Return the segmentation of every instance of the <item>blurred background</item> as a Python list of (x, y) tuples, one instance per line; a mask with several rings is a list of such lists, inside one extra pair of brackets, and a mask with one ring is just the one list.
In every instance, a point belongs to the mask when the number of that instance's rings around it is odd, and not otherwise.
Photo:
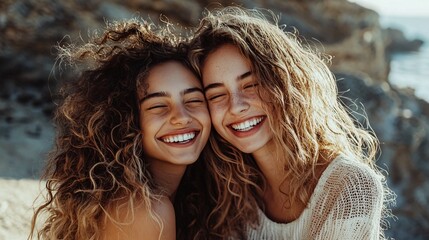
[[(351, 100), (348, 104), (357, 103), (357, 112), (366, 111), (371, 125), (381, 141), (381, 154), (376, 164), (387, 171), (388, 184), (397, 195), (397, 204), (392, 208), (396, 219), (389, 219), (390, 228), (385, 235), (395, 239), (429, 239), (429, 104), (429, 2), (425, 0), (349, 0), (253, 0), (231, 1), (215, 1), (225, 6), (233, 4), (249, 8), (267, 8), (279, 15), (281, 24), (285, 24), (289, 30), (296, 27), (300, 34), (307, 39), (308, 43), (333, 56), (331, 68), (337, 77), (339, 90)], [(217, 5), (208, 0), (103, 0), (72, 0), (68, 1), (38, 0), (0, 0), (0, 239), (26, 239), (31, 213), (31, 205), (40, 187), (38, 181), (47, 153), (53, 146), (54, 129), (50, 121), (55, 104), (52, 98), (56, 84), (63, 77), (53, 69), (56, 56), (55, 47), (59, 42), (64, 43), (81, 38), (86, 39), (95, 29), (102, 29), (107, 21), (137, 17), (150, 18), (157, 23), (161, 14), (165, 15), (171, 22), (180, 24), (183, 28), (196, 26), (203, 10)]]

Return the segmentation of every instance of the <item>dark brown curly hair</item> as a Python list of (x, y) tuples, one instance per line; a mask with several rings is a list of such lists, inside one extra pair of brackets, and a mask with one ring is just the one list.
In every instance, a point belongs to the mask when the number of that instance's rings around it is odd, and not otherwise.
[[(31, 233), (28, 239), (33, 239), (36, 234), (38, 239), (100, 239), (102, 227), (109, 209), (116, 203), (127, 201), (131, 207), (135, 203), (144, 203), (150, 211), (152, 201), (158, 199), (160, 194), (149, 173), (146, 161), (142, 159), (141, 132), (139, 128), (139, 111), (136, 98), (138, 82), (155, 65), (172, 59), (189, 66), (186, 56), (187, 48), (179, 34), (174, 32), (167, 26), (157, 26), (140, 19), (130, 19), (125, 21), (109, 23), (102, 34), (96, 35), (86, 43), (79, 46), (71, 44), (59, 48), (57, 67), (73, 67), (75, 78), (62, 84), (59, 93), (59, 102), (55, 114), (54, 121), (56, 128), (56, 146), (50, 154), (43, 177), (46, 182), (46, 189), (43, 204), (36, 208), (33, 218)], [(204, 161), (199, 160), (187, 169), (178, 191), (175, 204), (179, 235), (185, 238), (196, 234), (191, 229), (198, 229), (200, 238), (206, 238), (208, 224), (204, 217), (208, 196), (201, 194), (208, 175), (204, 174), (206, 169)], [(190, 230), (180, 230), (190, 226)]]

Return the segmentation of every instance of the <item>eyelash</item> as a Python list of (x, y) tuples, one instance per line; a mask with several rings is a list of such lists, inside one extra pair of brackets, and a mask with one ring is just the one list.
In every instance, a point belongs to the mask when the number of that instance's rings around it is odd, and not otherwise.
[(213, 96), (208, 99), (210, 101), (215, 100), (215, 99), (223, 96), (226, 94), (220, 94)]
[[(218, 94), (213, 96), (207, 99), (210, 101), (215, 100), (217, 98), (221, 97), (225, 95), (223, 92), (222, 94)], [(252, 88), (259, 86), (259, 83), (255, 83), (253, 84), (248, 85), (244, 87), (243, 88), (243, 89), (247, 89)]]
[(168, 106), (162, 105), (155, 105), (157, 106), (153, 106), (146, 109), (149, 110), (160, 108), (164, 108)]
[(199, 99), (193, 99), (195, 100), (190, 100), (184, 103), (200, 103), (205, 102), (203, 100)]
[[(184, 103), (186, 104), (199, 103), (203, 103), (204, 101), (200, 99), (193, 99), (195, 100), (190, 100)], [(161, 108), (165, 108), (168, 106), (164, 105), (157, 105), (150, 107), (145, 110), (151, 110)]]
[(244, 89), (253, 88), (251, 87), (256, 87), (260, 84), (257, 83), (253, 83), (255, 84), (251, 84), (249, 85), (244, 87)]

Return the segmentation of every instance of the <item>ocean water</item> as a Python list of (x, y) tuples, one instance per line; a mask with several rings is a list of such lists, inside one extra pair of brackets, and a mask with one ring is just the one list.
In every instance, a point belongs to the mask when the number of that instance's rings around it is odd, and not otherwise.
[(408, 39), (412, 39), (419, 38), (425, 42), (418, 52), (413, 52), (396, 54), (392, 57), (391, 66), (391, 70), (389, 74), (389, 81), (394, 85), (401, 88), (411, 88), (415, 90), (415, 94), (416, 96), (429, 102), (429, 16), (421, 17), (406, 17), (380, 16), (380, 22), (383, 27), (393, 27), (402, 30)]

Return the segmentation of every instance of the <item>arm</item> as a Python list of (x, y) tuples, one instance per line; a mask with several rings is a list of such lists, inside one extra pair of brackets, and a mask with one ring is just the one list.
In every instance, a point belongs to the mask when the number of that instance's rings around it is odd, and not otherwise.
[(120, 240), (124, 239), (131, 240), (139, 240), (143, 239), (154, 240), (172, 240), (176, 239), (175, 215), (172, 203), (167, 198), (163, 198), (158, 202), (153, 202), (152, 205), (154, 213), (158, 215), (160, 221), (162, 222), (162, 226), (151, 216), (149, 210), (142, 204), (134, 208), (134, 216), (128, 211), (114, 211), (118, 214), (110, 214), (113, 216), (117, 215), (116, 219), (107, 218), (103, 231), (101, 240)]

